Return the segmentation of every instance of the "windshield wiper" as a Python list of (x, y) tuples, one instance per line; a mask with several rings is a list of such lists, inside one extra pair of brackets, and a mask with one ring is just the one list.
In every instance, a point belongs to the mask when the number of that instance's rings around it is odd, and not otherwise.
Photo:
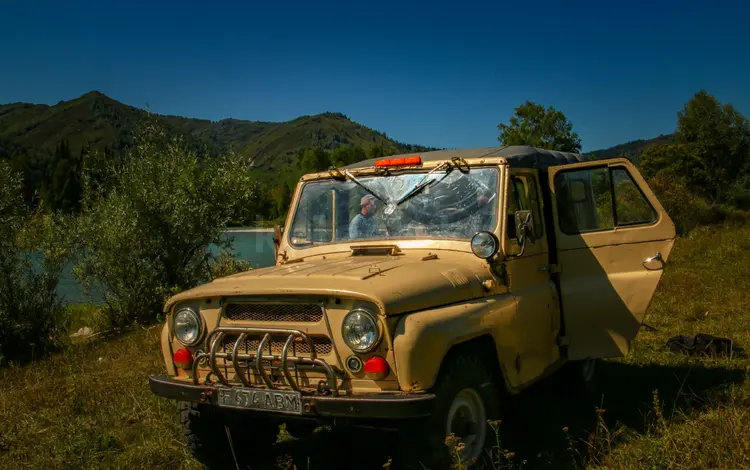
[(386, 201), (372, 190), (366, 186), (362, 183), (347, 170), (344, 170), (343, 173), (345, 176), (379, 200), (385, 204), (388, 202)]
[(445, 162), (436, 167), (432, 170), (424, 175), (424, 176), (420, 182), (416, 184), (406, 193), (394, 203), (388, 208), (391, 208), (391, 213), (394, 208), (399, 205), (407, 199), (411, 197), (433, 182), (432, 180), (428, 180), (431, 174), (435, 172), (444, 167), (450, 168), (450, 162)]

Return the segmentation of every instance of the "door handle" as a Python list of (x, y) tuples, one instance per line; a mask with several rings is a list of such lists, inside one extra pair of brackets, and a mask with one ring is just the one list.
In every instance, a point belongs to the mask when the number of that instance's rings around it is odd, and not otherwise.
[(652, 262), (657, 260), (661, 262), (662, 266), (666, 264), (662, 256), (661, 252), (657, 251), (655, 255), (644, 260), (643, 263), (644, 267), (648, 267), (646, 265)]

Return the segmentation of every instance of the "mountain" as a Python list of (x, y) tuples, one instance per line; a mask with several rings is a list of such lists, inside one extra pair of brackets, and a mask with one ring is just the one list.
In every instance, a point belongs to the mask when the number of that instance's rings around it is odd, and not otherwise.
[[(300, 152), (307, 148), (318, 147), (331, 150), (340, 147), (360, 146), (368, 151), (374, 146), (397, 152), (426, 151), (428, 147), (404, 144), (388, 138), (386, 134), (366, 127), (349, 119), (341, 113), (324, 113), (311, 116), (303, 116), (288, 122), (267, 122), (226, 119), (217, 122), (208, 120), (166, 115), (151, 114), (151, 118), (161, 124), (171, 133), (184, 135), (187, 141), (199, 148), (207, 148), (211, 152), (233, 150), (252, 159), (257, 169), (275, 172), (295, 163)], [(30, 153), (52, 153), (63, 139), (67, 141), (71, 155), (79, 154), (82, 147), (88, 144), (91, 149), (102, 151), (106, 148), (115, 152), (124, 149), (131, 141), (137, 123), (150, 114), (145, 110), (124, 104), (96, 91), (92, 91), (72, 100), (60, 102), (53, 106), (24, 103), (0, 104), (0, 145), (19, 147)]]
[(604, 149), (597, 150), (587, 153), (587, 155), (600, 159), (619, 157), (623, 156), (629, 158), (634, 164), (639, 165), (641, 156), (646, 149), (655, 145), (669, 144), (674, 143), (675, 139), (674, 134), (662, 134), (657, 137), (646, 140), (637, 140), (628, 142)]
[[(359, 147), (348, 153), (346, 158), (359, 158), (434, 150), (429, 147), (405, 144), (391, 139), (384, 133), (366, 127), (339, 113), (328, 112), (310, 116), (303, 116), (287, 122), (271, 122), (228, 119), (217, 121), (156, 114), (120, 102), (96, 91), (92, 91), (72, 100), (60, 102), (54, 105), (15, 103), (0, 105), (0, 159), (8, 159), (15, 171), (21, 171), (24, 177), (24, 198), (32, 204), (41, 199), (52, 210), (75, 212), (79, 206), (81, 186), (81, 169), (84, 149), (98, 151), (108, 159), (120, 157), (131, 143), (140, 122), (147, 118), (163, 127), (169, 135), (181, 135), (192, 149), (203, 155), (215, 155), (232, 150), (254, 162), (252, 171), (265, 187), (263, 209), (269, 217), (281, 216), (287, 192), (303, 172), (302, 157), (306, 149), (318, 148), (333, 150), (338, 148)], [(638, 140), (588, 153), (597, 159), (624, 155), (639, 165), (641, 153), (649, 146), (673, 141), (673, 135), (663, 135), (649, 140)]]

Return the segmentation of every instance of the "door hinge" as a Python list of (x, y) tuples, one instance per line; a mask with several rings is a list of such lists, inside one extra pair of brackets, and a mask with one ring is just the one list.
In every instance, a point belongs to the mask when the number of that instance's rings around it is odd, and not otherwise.
[(558, 346), (569, 346), (569, 342), (568, 337), (564, 336), (560, 336), (557, 338), (557, 342)]
[(546, 266), (549, 273), (560, 273), (560, 268), (558, 264), (550, 264)]

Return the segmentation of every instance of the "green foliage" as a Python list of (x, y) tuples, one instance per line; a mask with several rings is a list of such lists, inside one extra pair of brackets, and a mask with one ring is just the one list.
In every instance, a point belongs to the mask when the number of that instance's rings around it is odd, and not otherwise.
[(649, 148), (643, 153), (641, 161), (641, 171), (646, 178), (651, 178), (661, 173), (666, 177), (684, 181), (685, 188), (695, 192), (707, 184), (707, 172), (706, 163), (698, 155), (692, 146), (685, 144), (669, 144), (667, 145), (656, 145)]
[(214, 279), (223, 277), (250, 270), (251, 266), (249, 261), (235, 258), (230, 250), (225, 249), (221, 249), (219, 256), (210, 260), (209, 265), (211, 278)]
[(307, 149), (303, 152), (300, 162), (300, 166), (303, 173), (313, 173), (325, 170), (330, 166), (331, 162), (329, 154), (321, 148), (313, 148)]
[(7, 358), (21, 360), (44, 354), (57, 344), (58, 336), (63, 328), (62, 315), (62, 303), (56, 292), (59, 277), (68, 252), (61, 242), (65, 237), (62, 223), (56, 217), (40, 214), (29, 214), (22, 200), (22, 181), (20, 175), (12, 171), (8, 162), (0, 161), (0, 359)]
[(544, 106), (528, 101), (515, 109), (515, 113), (510, 119), (509, 124), (498, 124), (500, 132), (498, 139), (503, 145), (529, 145), (539, 148), (571, 152), (580, 152), (581, 144), (579, 136), (572, 129), (572, 124), (562, 112), (549, 105), (545, 110)]
[(700, 91), (688, 102), (678, 114), (678, 129), (676, 135), (677, 142), (688, 146), (701, 164), (703, 181), (697, 182), (692, 179), (690, 173), (682, 172), (692, 189), (716, 202), (725, 202), (729, 194), (735, 198), (743, 196), (750, 191), (747, 183), (750, 172), (750, 124), (746, 118), (730, 104), (721, 105), (716, 98), (704, 91)]
[(338, 167), (345, 166), (367, 159), (367, 155), (361, 147), (357, 146), (355, 147), (346, 147), (335, 149), (331, 152), (330, 160), (333, 165)]
[(707, 208), (705, 201), (690, 192), (684, 178), (680, 178), (665, 172), (661, 172), (653, 175), (649, 175), (648, 183), (650, 187), (655, 194), (666, 211), (675, 224), (678, 235), (683, 235), (696, 227), (701, 219), (701, 215)]
[(105, 300), (104, 314), (114, 328), (133, 322), (147, 323), (157, 317), (166, 298), (178, 291), (194, 286), (208, 279), (207, 246), (212, 243), (224, 248), (229, 244), (220, 236), (230, 222), (253, 220), (258, 200), (257, 184), (248, 172), (249, 164), (236, 154), (202, 160), (179, 138), (170, 137), (159, 127), (149, 124), (144, 126), (135, 146), (122, 167), (110, 167), (112, 186), (105, 191), (84, 173), (84, 210), (79, 219), (76, 240), (83, 256), (75, 269), (77, 276), (86, 287), (98, 286)]

